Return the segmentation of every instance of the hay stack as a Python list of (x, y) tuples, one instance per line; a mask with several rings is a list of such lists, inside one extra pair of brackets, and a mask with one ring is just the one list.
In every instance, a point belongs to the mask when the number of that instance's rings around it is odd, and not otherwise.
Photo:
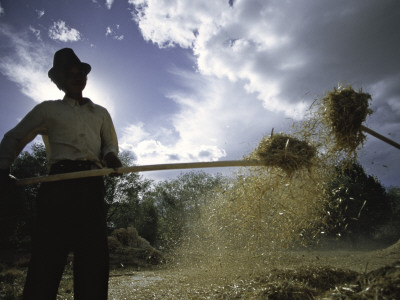
[(349, 86), (336, 88), (327, 94), (322, 100), (322, 121), (328, 128), (335, 139), (335, 150), (344, 151), (350, 154), (354, 154), (358, 146), (362, 145), (366, 137), (362, 130), (361, 125), (372, 112), (369, 108), (369, 102), (371, 99), (371, 94), (363, 93), (361, 89), (357, 93)]
[(284, 170), (289, 176), (295, 171), (303, 167), (310, 169), (313, 159), (316, 155), (316, 148), (303, 141), (297, 139), (288, 135), (280, 133), (269, 137), (264, 137), (261, 141), (256, 149), (250, 154), (250, 158), (254, 159), (258, 159), (264, 162), (266, 166), (278, 167)]

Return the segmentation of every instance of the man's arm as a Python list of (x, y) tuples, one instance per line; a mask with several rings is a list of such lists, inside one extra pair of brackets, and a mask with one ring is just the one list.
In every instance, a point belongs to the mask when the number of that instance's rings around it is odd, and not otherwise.
[(113, 123), (111, 117), (107, 111), (105, 118), (104, 117), (103, 124), (101, 132), (102, 145), (102, 149), (103, 160), (108, 168), (113, 168), (115, 169), (123, 166), (117, 155), (119, 150), (118, 147), (118, 142), (117, 137)]
[(106, 167), (116, 169), (122, 167), (122, 164), (120, 160), (117, 155), (118, 154), (112, 153), (114, 152), (109, 152), (109, 153), (105, 155), (103, 159), (106, 165)]
[(39, 104), (31, 111), (19, 122), (17, 126), (12, 129), (5, 134), (3, 139), (0, 144), (0, 169), (3, 173), (8, 170), (14, 161), (26, 145), (34, 139), (36, 135), (44, 130), (44, 112), (43, 108), (41, 104)]

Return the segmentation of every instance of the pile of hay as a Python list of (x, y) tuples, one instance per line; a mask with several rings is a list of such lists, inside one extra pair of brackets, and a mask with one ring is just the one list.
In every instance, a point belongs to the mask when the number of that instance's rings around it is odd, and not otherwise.
[(323, 299), (352, 299), (356, 300), (371, 299), (398, 299), (400, 288), (400, 262), (396, 262), (391, 265), (386, 266), (370, 272), (366, 274), (361, 274), (353, 281), (343, 285), (336, 286), (335, 289), (328, 292), (323, 295)]
[(362, 130), (362, 124), (368, 115), (372, 114), (372, 111), (369, 107), (369, 102), (371, 99), (371, 95), (367, 93), (363, 93), (361, 89), (358, 93), (350, 86), (336, 88), (330, 92), (322, 99), (321, 106), (322, 121), (328, 128), (335, 139), (335, 145), (334, 150), (339, 151), (344, 151), (350, 154), (355, 154), (357, 148), (362, 145), (366, 137)]
[(250, 154), (249, 158), (263, 161), (266, 166), (277, 167), (282, 169), (289, 175), (290, 175), (297, 170), (304, 167), (310, 169), (313, 164), (313, 159), (316, 155), (317, 151), (315, 147), (304, 141), (302, 141), (288, 135), (280, 133), (263, 138), (256, 149)]

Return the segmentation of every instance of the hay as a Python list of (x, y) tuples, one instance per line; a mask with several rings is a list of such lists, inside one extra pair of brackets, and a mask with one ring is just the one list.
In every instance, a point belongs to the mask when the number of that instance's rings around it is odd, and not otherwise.
[(360, 274), (357, 279), (347, 284), (336, 286), (334, 290), (328, 292), (323, 295), (322, 299), (352, 299), (356, 300), (371, 299), (397, 299), (400, 291), (400, 262), (396, 262), (390, 265), (372, 271), (367, 274)]
[(283, 169), (289, 176), (295, 171), (301, 168), (305, 168), (310, 169), (313, 164), (313, 159), (316, 155), (316, 147), (310, 145), (306, 142), (297, 139), (288, 135), (280, 133), (269, 137), (264, 137), (261, 141), (256, 149), (251, 153), (249, 158), (254, 159), (258, 159), (264, 162), (266, 166), (277, 167)]
[(271, 264), (275, 264), (280, 261), (275, 254), (279, 256), (282, 250), (306, 246), (316, 243), (324, 234), (321, 229), (324, 201), (324, 186), (318, 183), (326, 176), (323, 168), (319, 165), (311, 172), (299, 170), (291, 176), (286, 175), (281, 169), (260, 167), (241, 169), (236, 177), (217, 190), (201, 209), (198, 219), (193, 219), (181, 246), (174, 253), (174, 259), (181, 266), (196, 266), (197, 271), (205, 268), (211, 275), (213, 270), (220, 276), (229, 276), (235, 269), (238, 273), (247, 274)]
[(369, 102), (371, 99), (371, 95), (367, 93), (363, 93), (361, 89), (358, 93), (350, 86), (336, 88), (330, 92), (322, 99), (321, 106), (322, 121), (329, 129), (335, 140), (335, 145), (334, 150), (339, 151), (344, 151), (351, 155), (355, 156), (356, 149), (361, 145), (362, 145), (366, 137), (362, 130), (361, 126), (368, 115), (372, 114), (372, 111), (369, 107)]

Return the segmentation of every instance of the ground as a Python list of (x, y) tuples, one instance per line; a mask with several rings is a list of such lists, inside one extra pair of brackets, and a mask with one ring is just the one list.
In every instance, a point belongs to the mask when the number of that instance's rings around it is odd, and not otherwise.
[(110, 299), (396, 299), (395, 295), (400, 293), (400, 242), (392, 246), (385, 249), (372, 251), (290, 251), (278, 254), (277, 259), (270, 267), (263, 270), (243, 270), (239, 273), (231, 274), (218, 270), (194, 270), (190, 268), (177, 268), (143, 272), (134, 272), (125, 276), (110, 277)]
[[(109, 299), (221, 299), (396, 299), (396, 295), (400, 293), (400, 241), (388, 248), (371, 251), (331, 250), (321, 251), (286, 251), (270, 254), (268, 258), (269, 264), (264, 264), (256, 269), (254, 261), (249, 262), (250, 269), (246, 265), (229, 267), (221, 265), (213, 265), (196, 268), (188, 266), (164, 266), (157, 268), (143, 270), (138, 267), (120, 267), (111, 270)], [(25, 270), (13, 269), (2, 273), (0, 299), (17, 299), (22, 289)], [(59, 299), (73, 299), (71, 272), (67, 270), (61, 282)], [(252, 258), (256, 260), (261, 258)]]

